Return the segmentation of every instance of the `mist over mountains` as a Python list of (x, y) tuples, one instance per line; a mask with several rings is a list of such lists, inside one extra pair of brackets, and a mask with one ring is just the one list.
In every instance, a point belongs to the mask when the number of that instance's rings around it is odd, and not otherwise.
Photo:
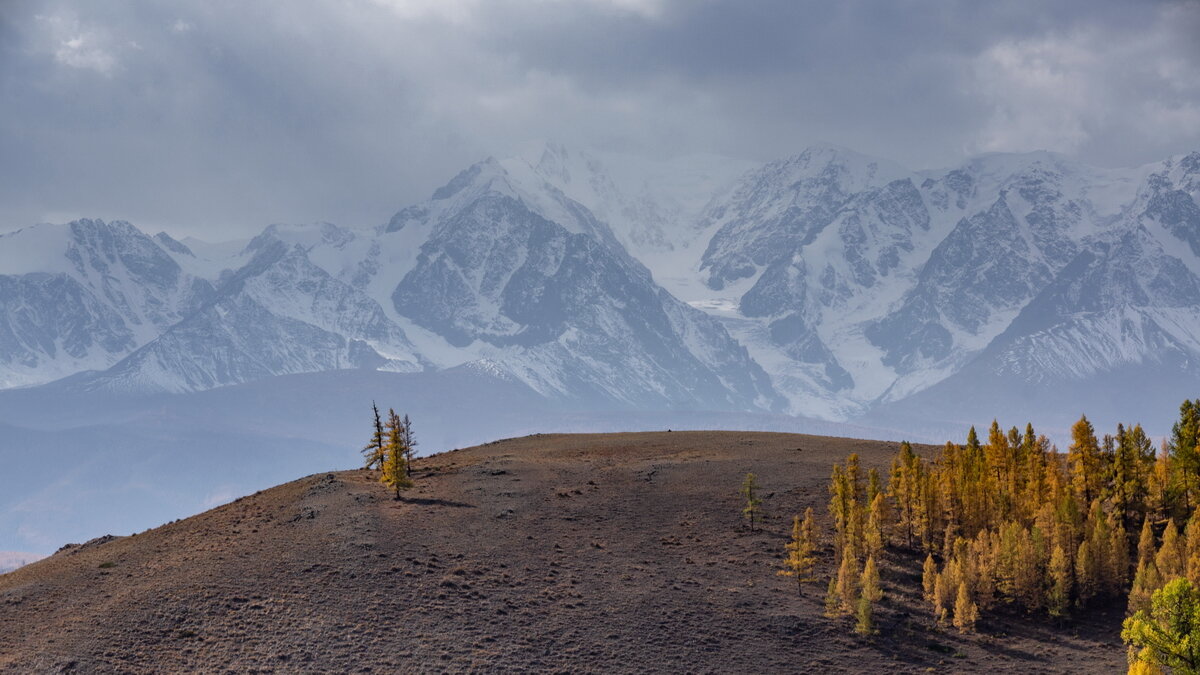
[[(854, 435), (942, 441), (971, 424), (1031, 422), (1052, 433), (1087, 411), (1103, 427), (1122, 419), (1161, 434), (1200, 371), (1200, 152), (1126, 170), (1097, 169), (1048, 152), (982, 156), (948, 169), (921, 172), (829, 145), (763, 165), (709, 156), (657, 162), (549, 144), (517, 157), (479, 162), (378, 227), (357, 230), (331, 224), (273, 225), (249, 241), (216, 244), (152, 233), (123, 221), (80, 220), (64, 225), (35, 225), (0, 237), (0, 424), (10, 427), (3, 441), (37, 476), (35, 456), (64, 446), (81, 459), (79, 475), (9, 479), (0, 513), (27, 530), (0, 540), (0, 548), (39, 550), (86, 502), (68, 506), (58, 520), (32, 515), (42, 490), (85, 485), (99, 475), (118, 483), (146, 510), (188, 506), (354, 458), (353, 435), (371, 398), (412, 411), (431, 451), (514, 433), (655, 426), (825, 430), (838, 423)], [(135, 474), (167, 470), (162, 453), (195, 453), (191, 485), (167, 497), (136, 488)]]

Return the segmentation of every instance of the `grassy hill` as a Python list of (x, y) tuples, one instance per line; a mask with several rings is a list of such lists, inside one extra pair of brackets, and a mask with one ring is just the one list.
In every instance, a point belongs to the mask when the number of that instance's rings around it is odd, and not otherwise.
[[(0, 670), (46, 672), (294, 672), (483, 671), (856, 672), (1115, 672), (1125, 664), (1118, 631), (1123, 608), (1094, 612), (1061, 625), (1003, 610), (980, 623), (980, 635), (964, 636), (936, 629), (920, 596), (920, 569), (885, 560), (878, 636), (855, 636), (851, 620), (822, 617), (824, 584), (811, 584), (799, 598), (792, 581), (776, 575), (791, 517), (810, 505), (824, 518), (830, 465), (857, 451), (866, 466), (884, 467), (897, 447), (892, 443), (788, 434), (733, 432), (656, 432), (652, 433), (528, 436), (422, 458), (416, 464), (417, 487), (395, 502), (372, 473), (356, 470), (309, 476), (147, 532), (84, 544), (0, 577)], [(769, 521), (753, 534), (741, 524), (738, 485), (747, 471), (759, 475)], [(827, 578), (834, 564), (827, 544), (818, 570)]]

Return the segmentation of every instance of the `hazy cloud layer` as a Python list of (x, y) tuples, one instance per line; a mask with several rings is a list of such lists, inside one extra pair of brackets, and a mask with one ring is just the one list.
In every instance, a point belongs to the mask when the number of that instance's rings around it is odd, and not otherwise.
[(0, 4), (0, 230), (40, 221), (89, 215), (214, 236), (257, 230), (269, 222), (327, 220), (347, 224), (375, 224), (428, 193), (467, 163), (538, 138), (660, 155), (714, 152), (765, 160), (797, 152), (811, 142), (830, 141), (920, 168), (951, 164), (972, 153), (1047, 148), (1108, 166), (1139, 164), (1200, 146), (1200, 3), (1097, 0), (1027, 3), (747, 0), (297, 0), (269, 3), (199, 0), (106, 2), (10, 0)]

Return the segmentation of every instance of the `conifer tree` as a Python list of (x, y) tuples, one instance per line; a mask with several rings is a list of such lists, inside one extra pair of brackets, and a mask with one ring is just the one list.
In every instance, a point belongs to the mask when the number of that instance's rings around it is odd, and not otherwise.
[[(1087, 523), (1086, 543), (1091, 555), (1091, 584), (1096, 595), (1111, 592), (1115, 594), (1120, 591), (1114, 584), (1117, 571), (1117, 553), (1112, 550), (1113, 541), (1109, 518), (1104, 514), (1100, 499), (1092, 501)], [(1077, 580), (1083, 577), (1077, 573)], [(1120, 576), (1124, 576), (1123, 569)]]
[(949, 557), (938, 580), (942, 582), (940, 589), (935, 582), (935, 610), (940, 609), (940, 618), (942, 623), (949, 624), (952, 618), (957, 589), (960, 584), (967, 584), (969, 589), (970, 581), (963, 576), (961, 560), (956, 557)]
[(742, 511), (744, 518), (749, 522), (751, 531), (755, 531), (756, 523), (761, 521), (761, 506), (762, 500), (758, 495), (758, 486), (755, 474), (748, 473), (743, 482), (740, 493), (744, 500), (745, 505)]
[(846, 546), (851, 549), (856, 557), (862, 555), (864, 548), (867, 510), (866, 493), (859, 456), (855, 453), (851, 453), (847, 458), (846, 467), (846, 476), (850, 492), (850, 497), (846, 529)]
[(1185, 576), (1195, 584), (1200, 583), (1200, 508), (1193, 512), (1185, 527), (1182, 539), (1184, 547)]
[(812, 575), (816, 560), (813, 554), (815, 547), (815, 526), (813, 518), (812, 508), (807, 508), (803, 522), (799, 516), (794, 516), (791, 542), (786, 545), (786, 554), (783, 569), (777, 574), (796, 578), (798, 594), (803, 594), (803, 583), (816, 580)]
[(982, 531), (971, 541), (961, 541), (956, 555), (961, 564), (963, 579), (966, 583), (974, 601), (980, 610), (987, 610), (994, 603), (996, 588), (996, 552), (999, 547), (999, 533)]
[(934, 476), (927, 472), (922, 472), (918, 489), (919, 495), (918, 507), (916, 514), (914, 533), (926, 550), (932, 550), (935, 543), (934, 538), (942, 526), (943, 503), (940, 501), (937, 483)]
[(1045, 501), (1047, 485), (1046, 477), (1049, 449), (1049, 441), (1043, 436), (1036, 436), (1032, 424), (1028, 424), (1021, 440), (1021, 451), (1024, 458), (1025, 475), (1023, 476), (1022, 501), (1031, 511), (1036, 511)]
[(1128, 600), (1127, 610), (1131, 615), (1142, 610), (1149, 610), (1151, 598), (1154, 591), (1162, 587), (1163, 581), (1159, 574), (1154, 561), (1151, 559), (1138, 565)]
[(837, 577), (837, 591), (841, 601), (842, 613), (850, 613), (855, 609), (858, 596), (860, 575), (857, 560), (847, 548), (843, 554)]
[(1122, 637), (1135, 651), (1137, 659), (1168, 668), (1177, 673), (1200, 673), (1200, 592), (1188, 580), (1180, 578), (1170, 582), (1153, 594), (1149, 611), (1143, 610), (1126, 619), (1123, 626)]
[(882, 599), (883, 593), (880, 584), (880, 578), (874, 555), (866, 560), (860, 582), (862, 596), (867, 598), (872, 603), (877, 603)]
[(1049, 577), (1049, 588), (1046, 605), (1050, 616), (1055, 617), (1065, 616), (1070, 605), (1072, 584), (1070, 563), (1061, 545), (1055, 545), (1050, 558), (1048, 573)]
[(1083, 606), (1098, 593), (1100, 581), (1099, 577), (1100, 567), (1089, 541), (1080, 542), (1075, 562), (1076, 572), (1075, 576), (1076, 586), (1076, 593), (1079, 605)]
[(1012, 453), (1007, 437), (1001, 430), (998, 421), (994, 419), (989, 429), (988, 441), (984, 448), (984, 455), (988, 468), (986, 474), (985, 484), (980, 486), (993, 492), (997, 503), (995, 515), (1007, 519), (1012, 506), (1012, 496), (1009, 492), (1010, 476), (1013, 469), (1012, 464)]
[(402, 421), (403, 429), (403, 439), (405, 450), (405, 466), (407, 475), (411, 478), (412, 474), (413, 460), (415, 457), (415, 449), (418, 444), (414, 434), (411, 421), (408, 415), (405, 414)]
[(1194, 506), (1198, 504), (1197, 493), (1200, 488), (1198, 481), (1200, 477), (1200, 450), (1197, 446), (1200, 441), (1200, 401), (1185, 400), (1180, 406), (1179, 419), (1173, 426), (1171, 435), (1167, 442), (1167, 451), (1172, 459), (1178, 493), (1181, 498), (1185, 514), (1189, 514)]
[[(1062, 454), (1027, 424), (1023, 433), (1014, 427), (1005, 432), (995, 419), (983, 444), (972, 427), (963, 446), (949, 443), (927, 463), (904, 442), (893, 460), (886, 485), (881, 485), (877, 472), (862, 467), (857, 456), (848, 457), (845, 467), (835, 465), (830, 487), (837, 556), (847, 571), (862, 571), (859, 575), (838, 574), (832, 585), (841, 613), (856, 609), (867, 585), (864, 578), (883, 550), (894, 542), (922, 554), (922, 592), (940, 623), (955, 622), (960, 588), (964, 590), (976, 616), (996, 602), (1016, 601), (1030, 611), (1045, 608), (1052, 617), (1063, 617), (1072, 605), (1084, 606), (1094, 598), (1113, 598), (1128, 591), (1131, 612), (1149, 608), (1153, 592), (1179, 576), (1200, 583), (1200, 513), (1193, 513), (1200, 500), (1200, 401), (1184, 403), (1171, 437), (1157, 454), (1141, 426), (1118, 425), (1115, 434), (1100, 439), (1085, 415), (1072, 427), (1070, 449)], [(1155, 524), (1162, 524), (1161, 546), (1155, 535)], [(1135, 543), (1130, 537), (1134, 527), (1140, 527)], [(855, 597), (847, 589), (853, 585), (860, 587)]]
[(373, 434), (370, 441), (362, 450), (365, 460), (365, 468), (369, 469), (382, 468), (386, 439), (379, 409), (373, 400), (372, 404), (373, 414)]
[(887, 503), (882, 492), (878, 492), (870, 505), (870, 510), (867, 520), (864, 546), (866, 554), (870, 556), (878, 555), (883, 549), (887, 541), (886, 525), (888, 520)]
[(966, 633), (973, 632), (979, 616), (978, 609), (969, 592), (966, 583), (960, 583), (956, 595), (953, 623), (960, 633)]
[(913, 548), (915, 534), (917, 530), (922, 489), (920, 473), (921, 465), (910, 444), (905, 441), (901, 443), (899, 454), (894, 461), (888, 488), (896, 507), (897, 527), (903, 534), (905, 547)]
[(948, 574), (943, 572), (936, 575), (934, 582), (934, 589), (932, 606), (934, 617), (938, 624), (943, 626), (949, 623), (953, 607), (957, 585), (952, 584)]
[(1135, 434), (1131, 431), (1126, 431), (1122, 425), (1118, 425), (1116, 437), (1116, 449), (1113, 462), (1112, 489), (1112, 500), (1114, 511), (1121, 517), (1123, 526), (1130, 527), (1135, 522), (1135, 518), (1143, 513), (1145, 508), (1144, 498), (1147, 488), (1145, 483), (1144, 464)]
[(881, 599), (883, 594), (880, 585), (879, 576), (874, 556), (868, 558), (859, 581), (860, 591), (857, 603), (857, 619), (856, 630), (861, 634), (871, 634), (875, 632), (874, 617), (874, 605)]
[(842, 607), (842, 597), (839, 592), (837, 582), (835, 578), (831, 577), (828, 584), (824, 603), (825, 609), (825, 616), (832, 618), (840, 616), (844, 613)]
[(1130, 646), (1129, 651), (1129, 660), (1130, 664), (1126, 675), (1166, 675), (1164, 671), (1153, 661), (1152, 651), (1148, 648), (1144, 648), (1139, 650)]
[(1030, 531), (1013, 520), (1002, 527), (999, 538), (999, 549), (994, 557), (995, 572), (999, 592), (1003, 595), (1017, 600), (1028, 609), (1036, 609), (1041, 601), (1041, 578), (1038, 571), (1035, 550)]
[(863, 501), (855, 500), (851, 502), (846, 537), (846, 548), (857, 558), (866, 554), (868, 535), (868, 529), (866, 507)]
[(1173, 476), (1175, 472), (1172, 467), (1173, 462), (1165, 444), (1156, 455), (1150, 474), (1148, 496), (1148, 510), (1160, 521), (1174, 515), (1178, 494), (1173, 484)]
[(381, 480), (395, 491), (395, 499), (400, 499), (401, 491), (413, 487), (413, 481), (409, 478), (406, 468), (406, 450), (404, 446), (403, 423), (394, 410), (390, 410), (386, 427), (387, 435)]
[(861, 464), (858, 453), (852, 453), (847, 456), (846, 465), (846, 475), (850, 485), (851, 491), (851, 498), (860, 503), (865, 503), (866, 499), (866, 495)]
[(1102, 473), (1100, 448), (1092, 425), (1084, 415), (1071, 429), (1072, 441), (1068, 451), (1068, 455), (1073, 485), (1077, 499), (1084, 504), (1090, 504), (1093, 499), (1100, 496), (1100, 482)]
[(1143, 521), (1137, 552), (1137, 564), (1140, 566), (1153, 561), (1156, 555), (1156, 547), (1154, 535), (1148, 515)]
[(1109, 594), (1115, 597), (1121, 595), (1129, 579), (1130, 565), (1130, 556), (1127, 532), (1118, 518), (1114, 515), (1110, 523), (1109, 562), (1109, 569), (1107, 574)]
[(865, 594), (859, 598), (857, 603), (855, 631), (862, 635), (870, 635), (876, 632), (874, 620), (874, 611), (873, 604)]
[(1183, 544), (1180, 540), (1177, 528), (1173, 520), (1168, 520), (1167, 526), (1163, 532), (1162, 541), (1155, 560), (1156, 567), (1163, 581), (1168, 581), (1183, 576), (1185, 571), (1185, 565)]
[(875, 608), (866, 596), (858, 598), (858, 611), (856, 611), (856, 618), (858, 621), (854, 622), (854, 631), (860, 635), (870, 635), (875, 634)]
[(834, 523), (834, 550), (836, 555), (840, 556), (846, 544), (848, 526), (853, 498), (849, 481), (844, 470), (841, 465), (835, 463), (831, 473), (829, 511)]
[(872, 504), (876, 496), (882, 493), (882, 488), (880, 476), (877, 469), (871, 468), (868, 472), (868, 480), (864, 502), (867, 504)]
[(938, 575), (937, 567), (932, 555), (928, 553), (923, 564), (922, 579), (923, 593), (924, 599), (928, 602), (933, 602), (934, 598), (935, 587)]

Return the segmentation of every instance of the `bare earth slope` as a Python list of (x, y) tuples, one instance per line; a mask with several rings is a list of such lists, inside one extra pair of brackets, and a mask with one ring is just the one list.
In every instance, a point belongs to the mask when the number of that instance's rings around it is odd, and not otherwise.
[[(787, 434), (728, 432), (664, 432), (626, 434), (530, 436), (423, 458), (417, 464), (418, 487), (396, 502), (370, 472), (350, 471), (308, 477), (144, 533), (65, 551), (0, 578), (0, 670), (7, 672), (415, 672), (474, 671), (867, 672), (1114, 672), (1123, 666), (1117, 607), (1058, 627), (1014, 613), (981, 622), (981, 636), (963, 637), (934, 629), (920, 600), (919, 570), (892, 562), (884, 566), (885, 599), (879, 612), (880, 636), (857, 638), (848, 619), (822, 618), (823, 584), (811, 584), (800, 598), (790, 580), (775, 576), (791, 515), (810, 505), (823, 516), (830, 464), (858, 451), (867, 465), (883, 466), (896, 444)], [(770, 519), (765, 529), (752, 534), (739, 523), (738, 484), (750, 470), (761, 478)], [(819, 572), (829, 574), (832, 554), (825, 549)]]

